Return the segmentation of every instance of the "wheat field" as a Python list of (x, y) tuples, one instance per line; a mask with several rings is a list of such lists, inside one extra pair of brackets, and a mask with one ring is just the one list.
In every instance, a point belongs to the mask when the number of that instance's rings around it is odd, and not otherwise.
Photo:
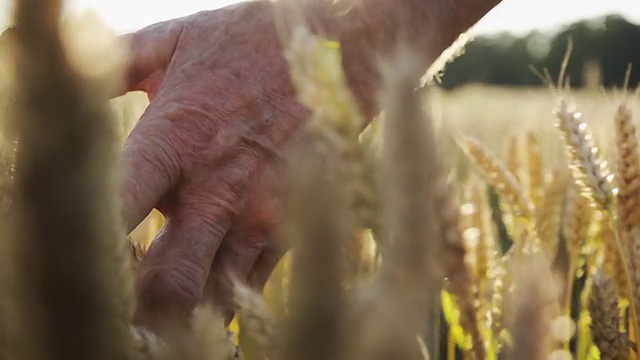
[[(522, 321), (532, 320), (549, 312), (537, 332), (527, 327), (523, 335), (533, 349), (546, 344), (534, 358), (618, 359), (635, 357), (635, 350), (629, 346), (637, 341), (627, 333), (634, 333), (628, 289), (619, 261), (615, 240), (629, 230), (620, 230), (625, 220), (637, 224), (632, 216), (623, 211), (637, 211), (640, 194), (629, 193), (622, 199), (625, 183), (633, 188), (640, 181), (629, 167), (638, 166), (638, 159), (627, 159), (637, 151), (635, 129), (639, 121), (632, 114), (640, 103), (636, 95), (619, 91), (587, 91), (569, 90), (563, 97), (546, 88), (516, 89), (472, 85), (452, 92), (430, 91), (428, 108), (435, 124), (441, 156), (452, 170), (449, 177), (455, 202), (460, 212), (458, 228), (464, 238), (465, 262), (472, 273), (476, 316), (486, 358), (495, 358), (513, 344), (513, 335), (504, 330), (505, 296), (514, 296), (516, 282), (503, 278), (514, 273), (506, 266), (519, 266), (516, 257), (527, 254), (524, 249), (543, 252), (554, 264), (541, 269), (535, 286), (552, 287), (546, 300), (555, 303), (548, 309), (533, 308), (537, 313)], [(455, 346), (470, 352), (474, 339), (470, 338), (471, 331), (462, 327), (463, 316), (449, 292), (443, 292), (442, 300), (449, 329), (447, 343), (451, 346), (440, 350), (441, 358), (454, 359), (457, 354), (446, 354)], [(281, 291), (288, 285), (290, 254), (285, 257), (267, 285), (264, 302), (273, 316), (281, 315), (287, 303)], [(589, 197), (591, 184), (579, 182), (585, 175), (578, 169), (601, 166), (604, 172), (589, 180), (597, 182), (610, 173), (603, 196), (612, 198), (606, 207), (599, 207), (597, 200)], [(146, 247), (163, 223), (162, 215), (154, 211), (132, 235), (134, 241)], [(367, 264), (365, 274), (370, 277), (375, 256), (375, 242), (369, 232), (365, 232), (359, 254)], [(576, 123), (561, 132), (560, 121), (574, 121), (559, 116), (571, 116), (572, 112), (558, 113), (561, 99), (568, 101), (581, 113), (585, 128)], [(573, 150), (585, 156), (598, 146), (598, 157), (574, 159)], [(146, 104), (144, 98), (135, 93), (127, 100), (132, 104)], [(589, 142), (566, 143), (565, 137), (588, 138)], [(244, 328), (236, 318), (230, 327), (237, 333)], [(513, 245), (523, 246), (519, 256), (515, 249), (505, 252), (504, 247)], [(632, 254), (627, 248), (634, 242), (625, 239), (622, 245), (625, 254)], [(251, 347), (255, 345), (250, 338), (238, 337)], [(580, 290), (567, 296), (567, 289), (574, 289), (577, 282)], [(519, 218), (517, 206), (523, 206), (524, 217)], [(609, 227), (605, 219), (614, 220), (614, 228)], [(257, 334), (264, 342), (269, 335)], [(456, 136), (466, 136), (459, 144)], [(608, 352), (600, 357), (600, 348)]]
[[(69, 46), (72, 61), (61, 60), (62, 48), (46, 48), (58, 57), (46, 64), (36, 56), (40, 50), (27, 42), (17, 56), (3, 48), (3, 66), (20, 70), (6, 73), (3, 83), (2, 234), (0, 241), (0, 359), (276, 359), (640, 359), (640, 158), (636, 131), (640, 101), (633, 89), (580, 91), (564, 86), (562, 73), (541, 88), (513, 89), (472, 85), (447, 93), (432, 87), (413, 92), (421, 74), (410, 54), (399, 54), (385, 71), (384, 112), (361, 132), (363, 121), (341, 73), (339, 47), (298, 29), (285, 51), (301, 102), (313, 112), (308, 124), (315, 146), (300, 153), (290, 169), (291, 191), (281, 237), (295, 244), (276, 269), (262, 295), (239, 284), (235, 292), (240, 311), (225, 334), (215, 309), (199, 307), (186, 328), (177, 329), (174, 338), (164, 338), (130, 326), (133, 270), (163, 223), (162, 215), (154, 211), (125, 241), (116, 220), (110, 172), (103, 159), (110, 159), (147, 104), (145, 94), (133, 93), (106, 103), (102, 86), (117, 70), (117, 61), (95, 70), (92, 66), (114, 45), (106, 40), (102, 49)], [(64, 169), (44, 180), (38, 170), (43, 156)], [(74, 151), (85, 146), (85, 156), (68, 158), (56, 141), (77, 141)], [(73, 283), (61, 294), (49, 281)], [(89, 118), (96, 119), (98, 132), (81, 125)], [(55, 95), (56, 102), (42, 101), (42, 90)], [(53, 131), (43, 119), (53, 116), (59, 121)], [(35, 44), (56, 41), (41, 32)], [(69, 232), (77, 221), (88, 224), (79, 231)], [(71, 66), (81, 70), (77, 79), (67, 71)], [(329, 170), (313, 165), (330, 159)], [(83, 303), (74, 300), (73, 294), (84, 294)], [(81, 199), (70, 207), (65, 198)], [(60, 107), (68, 101), (84, 106)], [(72, 269), (54, 266), (63, 260)], [(82, 185), (98, 181), (98, 189)]]

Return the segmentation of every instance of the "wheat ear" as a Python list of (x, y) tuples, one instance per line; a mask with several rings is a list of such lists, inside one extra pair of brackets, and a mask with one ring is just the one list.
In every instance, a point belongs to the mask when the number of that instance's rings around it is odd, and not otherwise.
[(578, 187), (574, 184), (568, 187), (567, 197), (567, 201), (566, 205), (562, 231), (565, 238), (566, 246), (570, 256), (572, 267), (578, 266), (578, 261), (582, 253), (583, 247), (585, 246), (590, 225), (594, 211), (590, 206), (590, 200), (580, 194)]
[(442, 171), (444, 164), (438, 164), (438, 155), (433, 158), (436, 166), (434, 170), (435, 190), (434, 206), (440, 210), (435, 213), (438, 219), (441, 237), (439, 253), (439, 258), (445, 270), (445, 274), (449, 281), (450, 291), (456, 298), (461, 314), (460, 324), (470, 334), (472, 341), (472, 352), (475, 359), (480, 360), (485, 359), (485, 349), (478, 322), (479, 312), (478, 290), (475, 286), (471, 270), (465, 261), (466, 251), (463, 238), (460, 231), (459, 214), (459, 207), (451, 196), (452, 190), (446, 180), (446, 172)]
[(486, 186), (480, 182), (476, 182), (471, 189), (471, 203), (473, 206), (473, 212), (469, 215), (467, 231), (472, 230), (475, 235), (475, 245), (471, 248), (474, 255), (474, 272), (476, 280), (476, 285), (482, 294), (485, 290), (489, 277), (490, 268), (493, 263), (493, 255), (495, 245), (490, 232), (488, 206), (486, 192)]
[(519, 139), (517, 135), (513, 135), (509, 137), (504, 146), (503, 153), (503, 157), (506, 167), (513, 175), (516, 180), (520, 183), (522, 182), (522, 172), (521, 149)]
[(575, 111), (570, 111), (565, 101), (562, 100), (558, 109), (555, 113), (558, 120), (557, 125), (566, 143), (566, 149), (569, 156), (570, 164), (574, 171), (574, 175), (576, 179), (581, 186), (582, 190), (596, 202), (601, 209), (606, 209), (611, 202), (612, 193), (611, 180), (606, 167), (606, 163), (602, 162), (598, 159), (598, 149), (591, 143), (592, 139), (592, 135), (587, 132), (586, 124), (580, 120), (582, 115)]
[(558, 250), (559, 235), (563, 218), (562, 214), (570, 178), (567, 170), (561, 167), (557, 167), (553, 172), (550, 180), (544, 188), (540, 206), (536, 208), (536, 226), (542, 249), (549, 258), (552, 262), (556, 257)]
[(539, 147), (537, 136), (532, 132), (530, 131), (526, 133), (526, 155), (528, 191), (529, 197), (536, 208), (539, 206), (543, 196), (544, 188), (544, 171), (542, 158)]
[(360, 182), (363, 168), (358, 136), (364, 125), (356, 100), (347, 86), (342, 69), (339, 44), (314, 35), (304, 26), (296, 26), (293, 30), (285, 51), (285, 56), (288, 61), (293, 84), (297, 92), (298, 99), (312, 112), (306, 124), (311, 141), (302, 145), (294, 166), (290, 167), (290, 191), (286, 199), (285, 213), (282, 230), (283, 238), (295, 244), (295, 250), (293, 254), (289, 314), (284, 350), (289, 358), (305, 359), (340, 358), (345, 355), (344, 319), (341, 315), (345, 306), (344, 285), (346, 280), (344, 243), (355, 239), (350, 235), (355, 223), (353, 211), (358, 196), (352, 185)]
[(600, 351), (602, 359), (618, 359), (620, 355), (626, 354), (629, 344), (628, 337), (620, 331), (620, 314), (618, 298), (613, 280), (602, 271), (597, 269), (592, 276), (591, 291), (588, 301), (588, 307), (591, 318), (591, 330), (594, 342)]
[(618, 251), (616, 243), (616, 235), (610, 225), (611, 221), (609, 213), (604, 212), (600, 212), (599, 226), (596, 238), (602, 240), (602, 269), (614, 282), (616, 286), (618, 296), (622, 299), (628, 299), (630, 294), (630, 289), (626, 277), (625, 269), (628, 265), (626, 259), (621, 257)]
[(617, 179), (619, 188), (618, 197), (618, 207), (620, 220), (625, 230), (628, 231), (632, 228), (640, 226), (640, 158), (635, 126), (632, 121), (631, 112), (625, 104), (621, 104), (614, 118), (616, 135), (617, 155)]
[(276, 324), (273, 316), (267, 307), (261, 294), (248, 287), (240, 282), (236, 282), (234, 287), (235, 301), (239, 308), (238, 316), (240, 316), (244, 332), (245, 328), (248, 334), (256, 340), (258, 345), (266, 356), (272, 357), (275, 356), (277, 350), (277, 338), (275, 330)]
[(527, 219), (531, 219), (534, 211), (534, 207), (531, 201), (525, 193), (513, 173), (506, 168), (500, 160), (496, 157), (475, 138), (468, 136), (459, 136), (458, 143), (465, 153), (490, 185), (494, 186), (501, 197), (505, 199), (513, 209), (516, 214)]

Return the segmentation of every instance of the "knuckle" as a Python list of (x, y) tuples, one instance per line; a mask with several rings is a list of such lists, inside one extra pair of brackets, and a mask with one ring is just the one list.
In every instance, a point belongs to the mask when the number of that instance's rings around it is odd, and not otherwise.
[(189, 243), (202, 243), (209, 246), (212, 239), (217, 240), (222, 239), (228, 230), (233, 216), (236, 212), (236, 206), (230, 201), (224, 198), (198, 195), (190, 197), (187, 203), (183, 203), (183, 207), (177, 217), (184, 223), (180, 225), (183, 232), (188, 233), (192, 239)]
[(235, 194), (247, 183), (256, 167), (257, 157), (249, 148), (242, 148), (237, 152), (240, 154), (246, 154), (249, 156), (237, 156), (234, 161), (219, 169), (220, 175), (220, 179), (219, 180), (221, 184), (225, 184), (228, 192)]
[(176, 162), (173, 158), (174, 156), (169, 150), (169, 146), (161, 146), (161, 144), (154, 144), (154, 146), (148, 148), (140, 154), (141, 156), (148, 165), (155, 170), (155, 173), (167, 178), (165, 180), (171, 181), (174, 176), (172, 174), (177, 173), (177, 167)]
[(156, 173), (170, 178), (164, 180), (174, 180), (179, 172), (180, 159), (176, 150), (179, 146), (175, 142), (172, 136), (175, 132), (166, 121), (162, 119), (154, 118), (153, 121), (143, 118), (133, 130), (125, 145), (125, 157), (132, 163), (129, 165), (137, 169), (143, 168), (149, 168)]
[(212, 205), (209, 206), (203, 217), (203, 222), (205, 223), (209, 233), (208, 235), (219, 240), (223, 239), (231, 225), (231, 220), (236, 213), (237, 215), (237, 206), (223, 199), (218, 199), (218, 201), (214, 201)]
[(140, 311), (148, 317), (155, 317), (162, 316), (168, 319), (181, 319), (187, 317), (195, 307), (199, 300), (201, 295), (201, 290), (195, 279), (196, 277), (183, 267), (177, 267), (170, 269), (157, 269), (147, 274), (139, 283), (138, 294), (139, 302), (138, 306)]
[(240, 148), (234, 155), (223, 161), (219, 161), (211, 171), (212, 173), (190, 184), (186, 194), (185, 202), (188, 207), (197, 208), (205, 207), (207, 211), (205, 215), (210, 214), (217, 217), (224, 215), (235, 215), (238, 209), (238, 201), (249, 183), (257, 167), (258, 157), (245, 149)]

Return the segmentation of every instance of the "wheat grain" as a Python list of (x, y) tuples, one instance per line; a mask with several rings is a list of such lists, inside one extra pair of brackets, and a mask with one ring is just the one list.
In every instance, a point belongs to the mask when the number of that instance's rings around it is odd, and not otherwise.
[(565, 213), (562, 229), (566, 242), (566, 246), (571, 258), (571, 261), (574, 267), (579, 266), (578, 262), (582, 254), (583, 247), (585, 246), (590, 225), (592, 219), (593, 213), (589, 200), (579, 193), (579, 189), (573, 184), (568, 189)]
[(143, 359), (157, 359), (159, 355), (167, 350), (166, 347), (167, 345), (152, 332), (145, 328), (135, 326), (131, 326), (130, 329), (132, 337), (134, 341), (134, 346), (139, 355)]
[(614, 283), (610, 277), (600, 270), (596, 270), (592, 277), (592, 282), (591, 295), (588, 301), (588, 307), (591, 317), (591, 329), (594, 343), (596, 344), (600, 351), (602, 359), (618, 359), (620, 355), (625, 355), (629, 344), (627, 336), (619, 330), (620, 326), (619, 304)]
[(238, 282), (235, 285), (235, 301), (240, 309), (239, 314), (244, 331), (246, 325), (246, 330), (250, 336), (254, 338), (266, 356), (273, 357), (277, 350), (275, 327), (276, 326), (275, 319), (268, 309), (261, 295), (255, 291)]
[(237, 349), (230, 339), (228, 335), (224, 330), (224, 322), (220, 313), (214, 307), (207, 305), (200, 305), (194, 310), (187, 326), (174, 328), (168, 331), (163, 337), (164, 346), (161, 347), (162, 351), (154, 354), (154, 358), (149, 360), (229, 360), (235, 358)]
[(433, 160), (436, 164), (432, 175), (435, 183), (434, 206), (439, 210), (435, 214), (438, 219), (441, 242), (438, 250), (439, 258), (449, 282), (451, 292), (456, 298), (461, 314), (460, 324), (470, 334), (472, 341), (472, 355), (477, 360), (485, 359), (484, 341), (480, 333), (478, 321), (479, 311), (478, 290), (475, 286), (472, 272), (465, 261), (466, 253), (463, 238), (460, 232), (459, 215), (459, 207), (450, 196), (452, 190), (446, 180), (446, 173), (442, 171), (443, 165), (438, 163), (437, 154)]
[(623, 226), (624, 231), (629, 231), (634, 227), (640, 226), (640, 158), (635, 126), (632, 121), (630, 110), (625, 104), (620, 105), (614, 118), (616, 135), (617, 157), (617, 179), (619, 188), (618, 195), (618, 207), (620, 220)]
[(612, 191), (610, 182), (611, 178), (608, 173), (605, 162), (601, 162), (598, 158), (598, 149), (591, 144), (592, 136), (587, 131), (585, 123), (580, 121), (582, 115), (574, 111), (569, 111), (566, 103), (563, 99), (555, 113), (558, 120), (557, 126), (564, 138), (571, 165), (576, 179), (581, 186), (582, 190), (594, 200), (600, 208), (604, 209), (608, 207), (611, 201)]
[[(629, 295), (631, 300), (630, 302), (631, 306), (634, 306), (636, 314), (640, 314), (640, 229), (634, 226), (633, 230), (627, 233), (628, 237), (626, 260), (626, 263), (629, 271), (631, 291)], [(634, 329), (640, 329), (640, 324), (636, 324), (639, 326)]]
[(469, 136), (461, 136), (458, 140), (459, 144), (489, 184), (495, 187), (500, 196), (506, 200), (513, 209), (516, 214), (525, 218), (529, 219), (533, 216), (534, 208), (530, 200), (524, 192), (520, 184), (512, 173), (476, 139)]
[(519, 139), (517, 135), (511, 135), (505, 143), (505, 145), (503, 157), (507, 168), (518, 182), (522, 184), (522, 170), (521, 151)]
[(490, 267), (494, 261), (495, 245), (492, 240), (492, 236), (491, 229), (489, 225), (489, 216), (485, 185), (478, 182), (471, 188), (472, 196), (473, 211), (469, 219), (470, 223), (468, 229), (473, 229), (475, 234), (475, 245), (472, 250), (475, 257), (474, 275), (477, 281), (476, 285), (482, 294), (485, 290), (489, 277)]
[(533, 132), (530, 131), (526, 133), (526, 158), (527, 170), (528, 193), (531, 200), (536, 208), (539, 206), (543, 195), (544, 185), (544, 172), (541, 154), (538, 144), (538, 140), (536, 136)]
[(627, 261), (621, 258), (616, 243), (616, 235), (610, 225), (610, 215), (602, 212), (598, 214), (600, 218), (598, 222), (598, 232), (596, 239), (602, 240), (602, 250), (603, 254), (602, 265), (602, 269), (615, 283), (618, 296), (623, 299), (629, 299), (629, 287), (626, 279), (625, 268)]
[(493, 277), (493, 283), (490, 314), (490, 323), (493, 342), (498, 351), (502, 350), (503, 333), (504, 327), (504, 318), (505, 304), (504, 300), (505, 296), (509, 290), (510, 280), (506, 268), (506, 260), (503, 256), (497, 263), (495, 267), (495, 274)]
[(563, 207), (569, 183), (570, 177), (567, 170), (561, 167), (556, 167), (553, 172), (550, 180), (544, 188), (542, 199), (536, 213), (536, 227), (542, 249), (551, 261), (555, 260), (558, 250), (558, 243), (563, 216)]

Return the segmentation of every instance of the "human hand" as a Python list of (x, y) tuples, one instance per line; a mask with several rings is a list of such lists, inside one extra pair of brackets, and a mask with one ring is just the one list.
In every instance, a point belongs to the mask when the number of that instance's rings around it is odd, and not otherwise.
[[(199, 301), (213, 299), (226, 312), (228, 322), (233, 314), (232, 279), (246, 282), (255, 289), (261, 290), (285, 249), (273, 240), (273, 229), (278, 220), (281, 175), (286, 167), (287, 147), (301, 142), (307, 110), (297, 102), (274, 23), (274, 2), (253, 1), (156, 24), (125, 37), (132, 49), (126, 80), (126, 91), (143, 90), (149, 94), (150, 105), (132, 131), (124, 146), (123, 199), (127, 232), (131, 232), (154, 207), (166, 216), (166, 222), (139, 267), (136, 291), (138, 300), (134, 322), (156, 329), (187, 318)], [(345, 74), (366, 118), (377, 113), (376, 97), (379, 84), (374, 53), (388, 51), (397, 39), (389, 34), (402, 32), (415, 35), (407, 38), (423, 49), (425, 68), (461, 33), (500, 0), (484, 0), (470, 8), (465, 0), (404, 0), (402, 4), (415, 7), (404, 10), (393, 0), (368, 0), (369, 11), (354, 10), (350, 15), (331, 20), (327, 17), (315, 23), (317, 29), (335, 36), (342, 43)], [(456, 12), (454, 3), (463, 3)]]
[(214, 298), (230, 318), (232, 307), (232, 278), (245, 282), (254, 288), (261, 289), (284, 251), (271, 239), (278, 212), (278, 186), (284, 160), (284, 148), (300, 136), (302, 121), (307, 111), (297, 102), (288, 76), (288, 70), (271, 17), (271, 5), (266, 2), (239, 5), (154, 25), (129, 37), (134, 57), (127, 75), (127, 90), (144, 90), (149, 94), (150, 105), (132, 131), (124, 147), (123, 199), (128, 233), (156, 206), (165, 216), (166, 223), (144, 257), (138, 272), (136, 322), (156, 328), (166, 321), (186, 318), (200, 300)]

